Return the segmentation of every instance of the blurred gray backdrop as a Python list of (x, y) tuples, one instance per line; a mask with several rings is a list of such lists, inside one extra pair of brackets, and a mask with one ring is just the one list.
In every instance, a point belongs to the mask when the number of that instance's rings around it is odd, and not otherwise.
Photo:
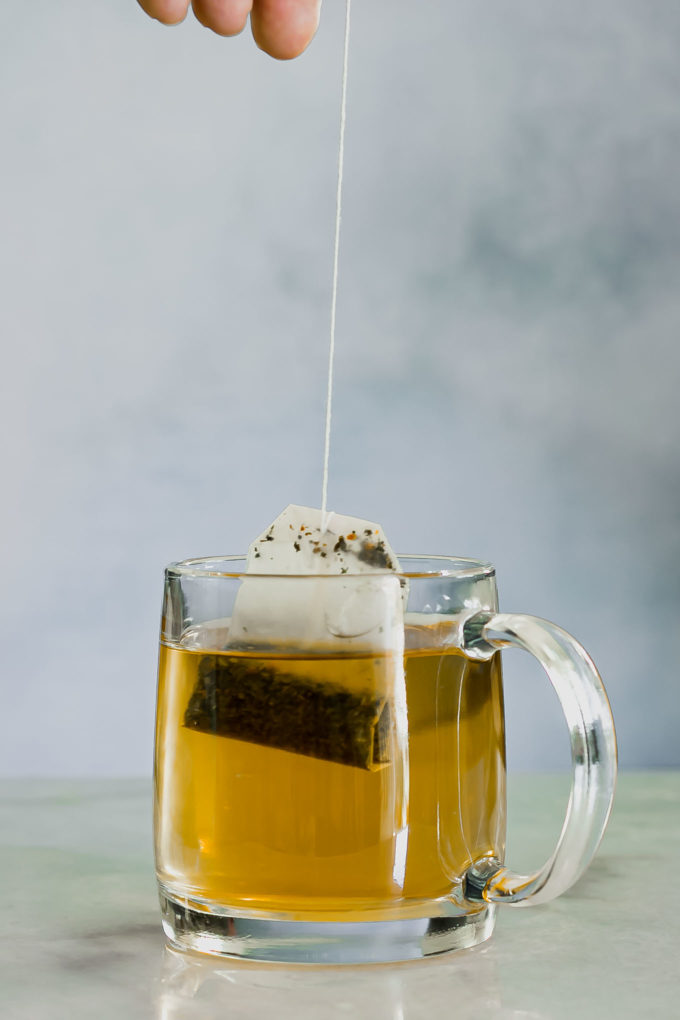
[[(679, 536), (680, 7), (674, 0), (492, 3), (361, 0), (354, 5), (338, 326), (337, 381), (330, 487), (330, 507), (380, 521), (397, 550), (478, 556), (497, 563), (502, 607), (552, 618), (580, 637), (599, 665), (614, 704), (623, 766), (680, 765), (677, 646), (680, 603)], [(289, 502), (319, 504), (343, 13), (341, 0), (326, 0), (319, 35), (304, 58), (282, 65), (258, 52), (249, 35), (221, 40), (192, 21), (168, 30), (147, 19), (132, 0), (5, 5), (0, 33), (0, 326), (3, 340), (2, 689), (0, 772), (7, 774), (132, 775), (150, 771), (162, 567), (173, 558), (238, 551)], [(525, 769), (567, 767), (568, 744), (555, 699), (535, 665), (518, 653), (507, 656), (510, 763)]]

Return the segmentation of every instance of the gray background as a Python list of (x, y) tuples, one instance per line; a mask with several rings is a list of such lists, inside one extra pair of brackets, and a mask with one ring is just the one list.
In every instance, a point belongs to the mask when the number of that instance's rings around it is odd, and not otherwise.
[[(359, 0), (354, 9), (330, 505), (382, 522), (396, 549), (474, 555), (497, 563), (502, 606), (552, 618), (578, 635), (602, 669), (618, 723), (623, 766), (680, 765), (677, 653), (679, 594), (678, 331), (680, 324), (680, 9), (674, 0), (492, 3)], [(259, 53), (248, 36), (222, 41), (191, 21), (170, 31), (147, 19), (132, 1), (6, 4), (0, 31), (0, 327), (2, 334), (2, 642), (0, 771), (6, 774), (140, 774), (150, 769), (157, 633), (163, 565), (184, 556), (238, 551), (289, 502), (319, 504), (342, 25), (341, 0), (327, 0), (318, 37), (304, 58), (284, 66)], [(519, 654), (507, 656), (510, 761), (519, 769), (565, 766), (568, 745), (554, 698), (534, 665)]]

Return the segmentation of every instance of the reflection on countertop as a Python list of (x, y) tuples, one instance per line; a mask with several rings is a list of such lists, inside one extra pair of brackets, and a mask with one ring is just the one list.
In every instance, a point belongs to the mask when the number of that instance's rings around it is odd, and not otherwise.
[(503, 1010), (497, 963), (487, 947), (483, 946), (449, 957), (392, 966), (336, 967), (275, 966), (214, 959), (165, 949), (159, 990), (157, 1020), (222, 1020), (226, 1015), (243, 1018), (275, 1016), (285, 1018), (338, 1016), (369, 1017), (373, 1020), (404, 1020), (411, 1017), (434, 1016), (455, 998), (455, 1016), (461, 1020), (483, 1017), (498, 1018), (514, 1015)]

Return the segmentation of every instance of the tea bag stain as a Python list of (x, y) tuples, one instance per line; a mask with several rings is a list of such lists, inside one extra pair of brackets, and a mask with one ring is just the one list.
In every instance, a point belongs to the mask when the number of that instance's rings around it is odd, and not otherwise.
[(322, 683), (261, 664), (245, 661), (243, 657), (220, 654), (203, 656), (199, 666), (198, 679), (184, 715), (184, 726), (202, 733), (241, 740), (374, 772), (389, 761), (388, 749), (391, 721), (388, 701), (371, 691), (355, 692), (329, 682)]

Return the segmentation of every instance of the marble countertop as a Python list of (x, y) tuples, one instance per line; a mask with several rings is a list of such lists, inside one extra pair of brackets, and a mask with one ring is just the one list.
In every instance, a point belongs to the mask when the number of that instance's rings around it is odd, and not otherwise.
[[(140, 780), (21, 780), (0, 782), (0, 872), (2, 879), (0, 978), (3, 1020), (247, 1020), (251, 1018), (351, 1018), (355, 1020), (436, 1020), (440, 1017), (531, 1020), (661, 1018), (675, 1017), (680, 989), (680, 893), (676, 879), (680, 837), (680, 772), (622, 774), (609, 830), (590, 870), (568, 894), (548, 905), (526, 910), (500, 909), (495, 933), (485, 945), (447, 956), (396, 966), (348, 968), (295, 968), (185, 956), (164, 948), (157, 907), (151, 845), (150, 783)], [(568, 790), (566, 777), (512, 777), (509, 798), (509, 865), (522, 870), (539, 864), (558, 833)]]

